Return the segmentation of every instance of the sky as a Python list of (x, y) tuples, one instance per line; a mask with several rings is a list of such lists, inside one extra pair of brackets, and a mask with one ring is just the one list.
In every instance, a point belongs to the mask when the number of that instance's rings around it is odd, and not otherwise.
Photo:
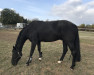
[(78, 25), (83, 23), (86, 24), (94, 24), (94, 0), (0, 0), (0, 10), (1, 12), (4, 8), (8, 8), (16, 11), (16, 13), (18, 13), (25, 18), (29, 19), (33, 20), (31, 19), (36, 19), (36, 18), (40, 20), (44, 20), (44, 21), (48, 20), (52, 21), (50, 20), (68, 20)]

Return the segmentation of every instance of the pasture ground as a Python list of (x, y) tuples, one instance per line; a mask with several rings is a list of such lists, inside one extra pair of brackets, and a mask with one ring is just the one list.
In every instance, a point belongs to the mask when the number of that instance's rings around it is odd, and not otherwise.
[(79, 32), (80, 36), (80, 42), (82, 59), (80, 63), (76, 63), (76, 66), (74, 70), (70, 70), (71, 63), (72, 61), (72, 57), (70, 61), (69, 59), (70, 53), (70, 50), (68, 50), (68, 52), (65, 57), (64, 61), (60, 64), (57, 63), (57, 62), (61, 56), (62, 52), (62, 43), (59, 39), (59, 41), (44, 43), (46, 42), (42, 42), (42, 47), (41, 47), (43, 54), (43, 56), (42, 61), (38, 61), (38, 52), (36, 47), (33, 57), (32, 63), (28, 66), (27, 67), (25, 63), (27, 62), (29, 55), (30, 51), (30, 47), (31, 43), (27, 40), (23, 48), (23, 56), (19, 62), (17, 66), (15, 66), (15, 67), (11, 65), (12, 48), (16, 41), (16, 39), (20, 30), (14, 30), (10, 29), (8, 30), (0, 30), (0, 75), (94, 75), (94, 32), (89, 32), (81, 31)]

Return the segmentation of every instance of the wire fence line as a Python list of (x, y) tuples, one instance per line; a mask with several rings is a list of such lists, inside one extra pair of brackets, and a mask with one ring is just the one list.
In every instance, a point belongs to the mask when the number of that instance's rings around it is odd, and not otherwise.
[[(0, 27), (0, 29), (21, 29), (25, 27), (25, 26), (21, 28), (19, 27), (16, 26), (18, 25), (4, 25)], [(94, 28), (78, 28), (79, 31), (89, 31), (94, 32)]]
[(94, 32), (94, 28), (78, 28), (80, 32), (81, 31), (89, 31)]

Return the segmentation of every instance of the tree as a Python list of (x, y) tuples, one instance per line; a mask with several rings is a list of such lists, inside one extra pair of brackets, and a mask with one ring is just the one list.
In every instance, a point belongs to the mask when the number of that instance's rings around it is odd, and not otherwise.
[(16, 19), (16, 23), (22, 23), (23, 21), (23, 17), (21, 16), (18, 15), (20, 14), (16, 14), (15, 19)]
[(94, 24), (92, 24), (92, 28), (94, 28)]
[(32, 22), (32, 21), (28, 19), (27, 22), (28, 24)]
[(82, 24), (78, 27), (82, 28), (85, 28), (85, 24)]
[(86, 28), (92, 28), (92, 26), (88, 24), (87, 23)]
[(26, 20), (21, 16), (13, 10), (6, 8), (2, 10), (1, 13), (1, 22), (4, 24), (12, 24), (21, 23), (25, 21), (26, 23)]
[(27, 19), (23, 19), (23, 23), (28, 23)]
[(9, 24), (13, 23), (13, 22), (15, 18), (14, 19), (15, 12), (12, 10), (5, 8), (7, 9), (2, 10), (1, 15), (1, 22), (4, 24)]
[(0, 23), (1, 21), (1, 16), (0, 18)]
[(0, 12), (0, 23), (1, 21), (1, 10)]

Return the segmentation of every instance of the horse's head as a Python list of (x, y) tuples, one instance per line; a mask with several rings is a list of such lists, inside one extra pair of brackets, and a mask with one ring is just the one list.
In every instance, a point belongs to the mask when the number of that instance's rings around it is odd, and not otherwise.
[(11, 62), (13, 66), (17, 65), (17, 64), (20, 59), (22, 55), (22, 53), (18, 51), (16, 47), (14, 46), (13, 45), (12, 56)]

